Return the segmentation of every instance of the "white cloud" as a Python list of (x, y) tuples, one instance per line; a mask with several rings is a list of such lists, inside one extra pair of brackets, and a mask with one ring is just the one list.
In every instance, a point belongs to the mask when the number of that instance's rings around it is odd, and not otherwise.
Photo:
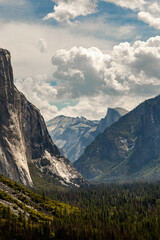
[[(83, 21), (81, 25), (68, 27), (64, 26), (58, 27), (36, 24), (13, 22), (0, 24), (1, 30), (0, 46), (11, 50), (13, 64), (17, 87), (25, 94), (27, 98), (39, 108), (47, 120), (59, 114), (65, 114), (75, 116), (83, 115), (92, 119), (104, 116), (107, 107), (118, 106), (122, 106), (130, 109), (146, 98), (156, 95), (160, 89), (160, 75), (159, 71), (160, 67), (160, 37), (152, 38), (145, 42), (137, 41), (132, 45), (125, 43), (115, 46), (113, 50), (109, 51), (111, 45), (109, 41), (92, 36), (94, 32), (99, 31), (109, 36), (116, 38), (121, 34), (121, 38), (125, 39), (125, 35), (131, 34), (133, 29), (128, 26), (125, 26), (118, 29), (107, 24), (100, 20), (94, 19), (95, 24), (91, 21)], [(75, 106), (69, 106), (59, 110), (53, 104), (59, 102), (67, 101), (74, 100), (79, 103)], [(49, 82), (56, 81), (58, 85), (52, 86)], [(51, 65), (51, 59), (53, 55), (53, 60), (54, 66)], [(41, 54), (47, 48), (46, 54)], [(54, 72), (54, 80), (51, 74)]]
[(54, 7), (54, 12), (46, 14), (48, 15), (44, 17), (44, 20), (52, 19), (52, 18), (59, 22), (65, 22), (70, 23), (72, 19), (73, 20), (79, 16), (85, 16), (91, 14), (95, 12), (96, 4), (96, 0), (55, 0), (56, 5)]
[(134, 10), (139, 10), (143, 8), (143, 7), (146, 3), (146, 1), (142, 0), (101, 0), (103, 1), (112, 3), (116, 5), (124, 8), (128, 8)]
[[(47, 14), (48, 15), (44, 17), (44, 21), (52, 18), (59, 22), (64, 22), (71, 23), (71, 20), (74, 20), (76, 17), (81, 16), (86, 16), (86, 15), (95, 13), (96, 9), (97, 1), (87, 0), (55, 0), (56, 5), (54, 7), (54, 12)], [(159, 23), (160, 18), (158, 17), (160, 12), (160, 7), (157, 1), (149, 0), (151, 1), (141, 0), (100, 0), (102, 1), (112, 3), (123, 8), (127, 8), (138, 12), (138, 19), (144, 22), (157, 29), (160, 29), (160, 25)]]
[(74, 98), (84, 96), (94, 96), (101, 92), (106, 93), (110, 95), (125, 94), (131, 91), (136, 93), (138, 86), (139, 88), (139, 92), (141, 87), (160, 86), (160, 75), (159, 71), (160, 67), (160, 37), (150, 39), (146, 42), (136, 41), (132, 47), (129, 43), (122, 43), (114, 47), (112, 51), (108, 54), (104, 53), (98, 49), (93, 47), (88, 49), (75, 47), (68, 51), (64, 50), (57, 51), (52, 58), (52, 62), (57, 69), (54, 75), (59, 86), (63, 86), (63, 91), (59, 90), (58, 94), (61, 96), (63, 95)]
[(154, 17), (151, 13), (142, 11), (138, 13), (138, 19), (148, 24), (148, 25), (157, 29), (160, 30), (160, 17), (158, 18)]
[(87, 21), (83, 21), (82, 19), (81, 24), (73, 25), (72, 25), (70, 29), (78, 35), (82, 34), (95, 36), (100, 37), (106, 39), (110, 38), (113, 39), (112, 42), (114, 46), (114, 40), (120, 42), (118, 41), (121, 41), (131, 39), (133, 40), (135, 36), (136, 32), (136, 31), (135, 27), (130, 25), (117, 26), (114, 24), (106, 23), (104, 17), (98, 17), (96, 18), (92, 18)]
[[(65, 94), (74, 98), (82, 96), (92, 96), (102, 91), (112, 91), (112, 90), (120, 92), (126, 90), (126, 86), (124, 86), (122, 82), (114, 78), (113, 68), (112, 67), (112, 63), (115, 63), (116, 61), (112, 59), (112, 55), (106, 54), (100, 50), (94, 47), (87, 49), (81, 47), (79, 48), (75, 47), (68, 51), (64, 50), (59, 51), (52, 57), (52, 63), (57, 66), (57, 70), (54, 75), (57, 80), (60, 81), (59, 85), (65, 86)], [(59, 92), (60, 94), (64, 94), (64, 90), (63, 93)]]
[[(102, 45), (104, 49), (109, 49), (111, 45), (111, 42), (104, 39), (98, 39), (90, 33), (87, 35), (83, 32), (79, 35), (77, 32), (65, 27), (59, 27), (49, 26), (41, 24), (15, 22), (3, 23), (3, 25), (0, 21), (1, 34), (0, 41), (0, 47), (8, 49), (11, 53), (12, 57), (12, 61), (14, 72), (15, 78), (25, 78), (39, 74), (45, 74), (52, 75), (53, 69), (50, 62), (51, 62), (52, 53), (62, 48), (69, 49), (74, 45), (79, 46), (83, 46), (87, 48), (91, 45), (99, 47), (99, 49)], [(39, 49), (37, 46), (39, 39), (43, 39), (43, 45), (41, 41), (41, 46)], [(46, 48), (46, 42), (47, 44), (47, 50), (45, 54), (41, 54), (42, 48)]]
[(144, 22), (149, 25), (149, 26), (159, 30), (160, 28), (160, 5), (159, 7), (158, 2), (149, 2), (145, 7), (143, 10), (138, 13), (138, 19)]
[(95, 48), (91, 48), (87, 49), (81, 47), (79, 48), (75, 47), (68, 51), (64, 50), (57, 51), (54, 55), (52, 59), (52, 63), (57, 66), (57, 70), (54, 75), (57, 80), (58, 86), (60, 87), (59, 92), (59, 99), (63, 96), (70, 98), (75, 98), (83, 96), (90, 96), (94, 94), (99, 92), (103, 87), (104, 81), (103, 76), (102, 78), (101, 73), (105, 67), (105, 60), (107, 63), (110, 59), (110, 56), (102, 53), (99, 49)]
[[(105, 52), (95, 47), (90, 48), (76, 47), (72, 48), (69, 50), (62, 49), (55, 52), (52, 59), (54, 75), (53, 79), (51, 79), (46, 76), (38, 76), (16, 81), (17, 87), (23, 92), (24, 92), (28, 99), (40, 108), (46, 120), (54, 117), (57, 115), (62, 114), (74, 116), (84, 116), (91, 119), (97, 119), (105, 115), (107, 107), (114, 107), (119, 106), (127, 108), (129, 110), (145, 99), (159, 94), (160, 88), (160, 36), (148, 39), (146, 42), (141, 41), (137, 41), (132, 45), (126, 42), (115, 46), (112, 51)], [(58, 102), (61, 103), (65, 101), (76, 101), (79, 103), (74, 106), (69, 105), (59, 110), (53, 104)], [(55, 86), (50, 84), (51, 80), (56, 82)]]
[(160, 13), (160, 7), (157, 2), (153, 2), (155, 3), (149, 5), (148, 8), (151, 13)]
[(65, 115), (75, 117), (80, 116), (78, 117), (83, 116), (89, 119), (96, 120), (94, 119), (99, 119), (105, 116), (108, 108), (110, 107), (114, 108), (115, 107), (122, 107), (128, 110), (132, 109), (141, 102), (145, 100), (147, 96), (137, 96), (133, 95), (120, 97), (121, 96), (116, 96), (112, 97), (108, 95), (104, 94), (102, 94), (94, 97), (84, 97), (79, 99), (79, 103), (75, 106), (69, 106), (65, 108), (64, 108), (60, 111), (56, 113), (59, 115)]
[(36, 107), (40, 109), (46, 120), (49, 120), (51, 117), (52, 116), (56, 115), (58, 111), (57, 107), (52, 105), (52, 101), (53, 102), (55, 98), (56, 100), (57, 90), (48, 83), (50, 82), (47, 82), (48, 79), (46, 75), (38, 75), (34, 77), (29, 77), (25, 79), (17, 79), (15, 83), (17, 88), (19, 89), (19, 91), (23, 92), (30, 102), (32, 102)]
[(159, 18), (160, 11), (160, 7), (157, 1), (153, 1), (137, 0), (103, 0), (101, 1), (109, 2), (121, 7), (130, 9), (134, 11), (138, 11), (138, 19), (144, 22), (149, 25), (149, 26), (159, 30), (160, 28), (160, 16)]

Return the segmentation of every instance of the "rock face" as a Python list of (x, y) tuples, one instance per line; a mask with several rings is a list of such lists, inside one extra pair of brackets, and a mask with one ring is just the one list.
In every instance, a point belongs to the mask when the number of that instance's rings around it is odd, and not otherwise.
[(74, 165), (86, 178), (101, 181), (117, 181), (154, 180), (160, 179), (160, 149), (159, 145), (160, 141), (160, 96), (156, 97), (156, 98), (146, 101), (129, 113), (121, 118), (114, 124), (108, 128), (101, 134), (86, 148), (85, 152)]
[[(31, 161), (42, 171), (44, 171), (48, 174), (60, 177), (62, 182), (65, 184), (80, 184), (86, 181), (81, 176), (66, 158), (62, 157), (58, 149), (50, 137), (43, 118), (38, 109), (29, 102), (27, 100), (24, 95), (17, 90), (13, 82), (13, 74), (10, 59), (10, 53), (6, 50), (0, 49), (0, 137), (0, 173), (6, 175), (12, 179), (27, 185), (32, 186), (33, 184), (28, 166), (28, 162)], [(48, 164), (40, 164), (46, 160)]]
[(98, 126), (96, 130), (97, 132), (97, 136), (99, 133), (103, 133), (106, 128), (110, 126), (114, 123), (120, 119), (120, 117), (121, 117), (128, 113), (128, 111), (126, 109), (122, 108), (108, 108), (107, 114), (106, 115), (104, 119), (103, 117), (100, 121)]
[(119, 119), (122, 116), (127, 113), (127, 110), (121, 108), (117, 108), (113, 109), (109, 108), (106, 116), (99, 122), (100, 121), (95, 121), (87, 120), (87, 119), (83, 117), (79, 118), (79, 117), (75, 118), (63, 116), (59, 116), (47, 122), (47, 126), (51, 136), (53, 140), (59, 148), (64, 155), (72, 162), (74, 162), (83, 154), (85, 149), (95, 138), (98, 134), (102, 132), (109, 126)]
[(76, 160), (81, 156), (85, 149), (87, 145), (88, 145), (95, 139), (96, 135), (96, 130), (98, 125), (98, 121), (90, 121), (83, 117), (79, 118), (79, 117), (75, 118), (63, 116), (59, 116), (47, 122), (47, 126), (51, 136), (53, 140), (59, 148), (64, 155), (72, 162)]

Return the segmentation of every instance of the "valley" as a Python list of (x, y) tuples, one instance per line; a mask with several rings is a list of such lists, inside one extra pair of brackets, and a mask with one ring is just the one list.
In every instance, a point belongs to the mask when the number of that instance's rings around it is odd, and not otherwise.
[(160, 240), (160, 0), (0, 0), (0, 240)]
[[(7, 50), (0, 49), (0, 131), (1, 135), (0, 150), (0, 240), (32, 240), (36, 239), (57, 240), (102, 240), (106, 239), (113, 240), (133, 240), (160, 239), (160, 207), (159, 166), (160, 152), (159, 148), (160, 134), (160, 96), (145, 101), (129, 112), (121, 108), (109, 108), (106, 116), (99, 121), (91, 121), (83, 117), (75, 118), (60, 116), (51, 120), (46, 124), (39, 110), (27, 100), (23, 94), (19, 92), (14, 85), (10, 54)], [(60, 151), (53, 140), (55, 135)], [(71, 153), (73, 165), (67, 157)], [(51, 134), (47, 131), (47, 126)]]
[(4, 177), (0, 176), (0, 239), (4, 240), (8, 239), (12, 240), (16, 239), (23, 240), (33, 239), (60, 240), (68, 239), (73, 240), (81, 240), (79, 239), (90, 240), (94, 239), (101, 240), (107, 239), (124, 240), (138, 240), (153, 239), (158, 240), (160, 237), (159, 227), (160, 229), (160, 188), (159, 183), (155, 183), (119, 184), (93, 185), (89, 187), (84, 187), (80, 189), (70, 189), (68, 188), (58, 191), (54, 188), (48, 192), (43, 191), (41, 196), (27, 189), (22, 185), (12, 182)]

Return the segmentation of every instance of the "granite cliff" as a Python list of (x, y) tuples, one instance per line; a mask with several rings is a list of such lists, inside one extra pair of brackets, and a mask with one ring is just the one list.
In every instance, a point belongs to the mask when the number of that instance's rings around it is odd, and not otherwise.
[(14, 85), (13, 78), (13, 72), (12, 70), (10, 53), (6, 50), (0, 48), (0, 137), (0, 173), (14, 180), (33, 187), (33, 184), (28, 165), (29, 162), (32, 162), (38, 170), (53, 177), (57, 176), (60, 182), (65, 185), (70, 184), (79, 185), (84, 183), (85, 181), (82, 177), (74, 168), (67, 158), (62, 156), (50, 137), (43, 118), (38, 109), (28, 101), (23, 94), (18, 91)]
[(123, 116), (129, 112), (127, 110), (123, 108), (118, 107), (116, 108), (108, 108), (108, 109), (107, 113), (105, 117), (101, 119), (98, 125), (96, 130), (97, 134), (96, 135), (100, 134), (98, 133), (103, 133), (105, 129), (113, 124), (117, 121)]

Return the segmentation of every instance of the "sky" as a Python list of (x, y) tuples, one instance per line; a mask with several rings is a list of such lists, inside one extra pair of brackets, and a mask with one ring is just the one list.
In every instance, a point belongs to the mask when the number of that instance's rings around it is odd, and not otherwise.
[(64, 115), (76, 117), (84, 116), (89, 119), (99, 119), (105, 116), (108, 107), (121, 107), (131, 110), (144, 100), (160, 94), (160, 2), (155, 0), (52, 0), (0, 0), (0, 47), (8, 49), (11, 53), (15, 84), (18, 89), (25, 94), (28, 100), (38, 107), (43, 115), (46, 121), (60, 115)]

